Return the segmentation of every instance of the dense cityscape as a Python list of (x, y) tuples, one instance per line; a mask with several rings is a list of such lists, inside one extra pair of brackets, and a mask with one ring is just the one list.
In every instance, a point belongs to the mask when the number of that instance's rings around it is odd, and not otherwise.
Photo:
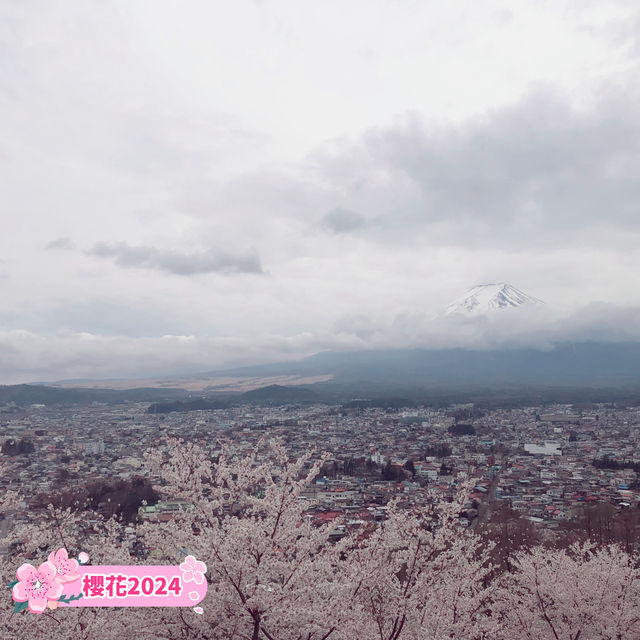
[[(561, 405), (480, 411), (467, 403), (439, 409), (362, 409), (357, 402), (344, 406), (296, 406), (266, 407), (244, 406), (232, 409), (160, 414), (148, 413), (148, 404), (75, 406), (63, 408), (35, 405), (22, 411), (7, 404), (0, 418), (0, 432), (5, 470), (0, 481), (4, 490), (17, 490), (31, 498), (22, 508), (45, 508), (48, 502), (59, 503), (63, 495), (78, 497), (88, 487), (102, 486), (101, 495), (91, 503), (95, 512), (107, 517), (122, 513), (130, 522), (170, 520), (177, 509), (189, 509), (189, 505), (160, 500), (151, 487), (159, 482), (145, 465), (144, 453), (153, 448), (167, 449), (167, 437), (197, 442), (215, 460), (223, 450), (230, 456), (245, 456), (261, 442), (281, 441), (293, 460), (311, 450), (317, 459), (325, 455), (321, 473), (305, 494), (309, 517), (320, 524), (348, 514), (347, 526), (359, 526), (369, 521), (384, 520), (385, 505), (394, 496), (409, 508), (427, 503), (434, 491), (450, 496), (461, 482), (471, 480), (474, 486), (460, 524), (475, 527), (490, 518), (492, 510), (502, 507), (544, 529), (561, 533), (571, 522), (582, 522), (586, 506), (608, 505), (608, 515), (637, 512), (640, 495), (638, 476), (640, 457), (640, 408), (602, 404), (586, 406)], [(126, 506), (114, 497), (118, 481), (121, 488), (136, 483), (144, 489), (133, 503), (130, 492)], [(23, 515), (19, 510), (4, 517), (4, 538)], [(635, 542), (638, 522), (633, 518), (631, 537)], [(130, 542), (132, 555), (137, 552), (132, 528)], [(4, 540), (2, 554), (9, 554), (9, 544)]]

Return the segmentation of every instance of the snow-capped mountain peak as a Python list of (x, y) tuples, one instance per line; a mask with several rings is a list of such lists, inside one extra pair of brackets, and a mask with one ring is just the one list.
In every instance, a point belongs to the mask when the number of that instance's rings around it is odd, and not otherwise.
[(519, 307), (523, 305), (536, 305), (545, 304), (540, 300), (528, 295), (509, 284), (503, 283), (482, 284), (474, 287), (461, 297), (454, 301), (447, 307), (446, 315), (457, 313), (468, 314), (481, 314), (499, 310)]

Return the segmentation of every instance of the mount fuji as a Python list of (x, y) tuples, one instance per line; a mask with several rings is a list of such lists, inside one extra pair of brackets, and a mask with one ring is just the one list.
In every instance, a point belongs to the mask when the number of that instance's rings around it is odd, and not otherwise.
[(509, 284), (503, 283), (482, 284), (474, 287), (465, 294), (448, 305), (445, 315), (457, 314), (478, 315), (505, 309), (516, 308), (526, 305), (538, 305), (545, 304), (540, 300), (530, 296)]

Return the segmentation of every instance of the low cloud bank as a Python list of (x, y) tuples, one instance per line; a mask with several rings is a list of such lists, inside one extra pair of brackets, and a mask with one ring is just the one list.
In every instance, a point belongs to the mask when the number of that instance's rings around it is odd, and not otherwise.
[(428, 318), (421, 314), (397, 316), (391, 323), (379, 324), (365, 316), (345, 317), (329, 331), (300, 333), (293, 335), (268, 335), (225, 337), (168, 335), (153, 337), (110, 336), (73, 332), (41, 333), (17, 330), (0, 331), (0, 359), (3, 363), (0, 383), (9, 384), (39, 380), (54, 380), (84, 378), (137, 377), (188, 374), (234, 366), (291, 360), (328, 350), (345, 351), (366, 349), (413, 348), (450, 348), (489, 349), (530, 347), (543, 350), (551, 349), (555, 343), (570, 341), (640, 342), (640, 307), (615, 307), (603, 304), (592, 304), (570, 313), (552, 313), (545, 309), (504, 311), (481, 317), (452, 316)]

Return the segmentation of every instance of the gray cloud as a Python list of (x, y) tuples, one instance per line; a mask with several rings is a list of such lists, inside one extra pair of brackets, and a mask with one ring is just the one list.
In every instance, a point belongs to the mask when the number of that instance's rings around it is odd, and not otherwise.
[(146, 246), (130, 246), (124, 242), (97, 242), (87, 253), (92, 256), (103, 258), (115, 258), (115, 263), (124, 268), (140, 267), (158, 270), (182, 276), (186, 276), (204, 273), (239, 273), (260, 274), (264, 273), (258, 257), (253, 255), (232, 255), (224, 252), (211, 250), (189, 253), (165, 250)]
[(560, 243), (611, 243), (619, 240), (618, 233), (640, 233), (640, 99), (632, 90), (624, 91), (603, 87), (593, 107), (577, 109), (550, 89), (536, 89), (516, 104), (493, 110), (460, 126), (434, 127), (413, 116), (401, 124), (369, 131), (359, 143), (313, 156), (321, 172), (329, 178), (337, 193), (346, 193), (345, 206), (374, 211), (379, 223), (370, 230), (378, 241), (393, 243), (409, 239), (417, 232), (432, 243), (503, 247), (514, 244), (532, 247)]
[(61, 237), (46, 243), (46, 249), (61, 250), (72, 250), (76, 248), (75, 244), (70, 238), (66, 237)]
[(344, 233), (363, 228), (367, 225), (366, 219), (358, 213), (347, 209), (338, 208), (334, 208), (323, 217), (320, 224), (327, 230), (333, 233)]

